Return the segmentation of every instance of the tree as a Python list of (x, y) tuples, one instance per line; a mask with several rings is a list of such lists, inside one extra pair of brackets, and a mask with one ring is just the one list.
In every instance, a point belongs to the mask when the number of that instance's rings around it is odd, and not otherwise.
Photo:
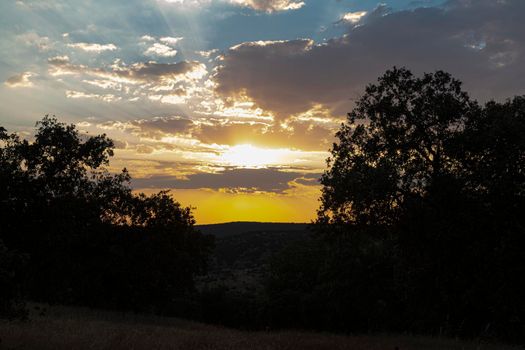
[(525, 311), (525, 304), (522, 297), (525, 293), (525, 256), (523, 252), (525, 248), (525, 172), (525, 97), (518, 96), (501, 103), (491, 101), (486, 104), (479, 117), (468, 122), (462, 137), (458, 142), (462, 144), (467, 153), (465, 164), (465, 186), (483, 208), (474, 219), (481, 224), (475, 239), (472, 243), (479, 252), (481, 246), (485, 246), (483, 259), (485, 264), (477, 266), (479, 275), (480, 266), (487, 272), (485, 278), (480, 278), (474, 295), (481, 297), (486, 305), (485, 313), (490, 314), (491, 331), (508, 336), (525, 333), (524, 319)]
[(441, 71), (418, 78), (406, 69), (393, 68), (378, 79), (378, 83), (367, 86), (365, 93), (357, 102), (355, 108), (348, 116), (348, 122), (342, 125), (336, 136), (339, 141), (333, 145), (332, 157), (328, 159), (328, 169), (320, 180), (323, 186), (322, 203), (319, 213), (319, 221), (372, 224), (390, 224), (395, 222), (404, 203), (414, 197), (423, 197), (441, 190), (442, 179), (457, 177), (457, 165), (462, 156), (454, 148), (453, 139), (463, 131), (466, 120), (478, 113), (479, 108), (461, 88), (461, 83), (446, 73)]
[[(320, 247), (314, 261), (299, 273), (301, 261), (276, 262), (268, 287), (271, 294), (289, 293), (296, 303), (293, 313), (298, 314), (310, 305), (326, 305), (312, 314), (327, 324), (347, 330), (409, 331), (470, 336), (491, 335), (522, 340), (525, 329), (524, 279), (525, 219), (522, 214), (525, 209), (525, 98), (519, 97), (500, 103), (492, 101), (482, 107), (470, 99), (458, 80), (441, 71), (416, 77), (408, 70), (393, 68), (379, 78), (378, 83), (369, 85), (336, 135), (338, 140), (333, 146), (326, 171), (323, 175), (321, 204), (314, 227), (317, 233), (316, 244)], [(298, 286), (290, 276), (302, 276)], [(308, 297), (308, 302), (297, 302)]]
[(26, 253), (29, 257), (23, 287), (30, 298), (49, 302), (74, 303), (136, 310), (166, 307), (174, 300), (193, 291), (195, 276), (206, 268), (213, 241), (195, 230), (191, 209), (183, 207), (165, 191), (151, 196), (133, 193), (130, 184), (130, 177), (126, 169), (117, 174), (110, 173), (107, 168), (115, 144), (106, 135), (90, 136), (80, 134), (74, 125), (67, 125), (47, 116), (37, 123), (36, 134), (32, 143), (0, 128), (0, 238), (10, 250)]
[(23, 269), (25, 258), (22, 254), (8, 250), (0, 239), (0, 318), (4, 317), (9, 318), (24, 318), (26, 315), (26, 311), (21, 288), (21, 277), (19, 275)]
[[(363, 259), (379, 244), (394, 254), (390, 276), (378, 281), (385, 290), (393, 291), (406, 328), (422, 331), (437, 330), (457, 334), (478, 334), (485, 329), (514, 330), (517, 335), (523, 328), (523, 323), (509, 323), (511, 319), (520, 319), (525, 314), (516, 292), (525, 290), (520, 278), (525, 262), (517, 252), (525, 248), (522, 212), (524, 208), (524, 172), (525, 146), (523, 139), (525, 114), (524, 99), (518, 97), (503, 104), (490, 102), (482, 108), (461, 89), (461, 83), (446, 73), (440, 71), (417, 78), (405, 69), (394, 68), (368, 87), (337, 134), (339, 142), (334, 144), (328, 168), (321, 180), (323, 187), (318, 223), (324, 231), (353, 247), (345, 260)], [(361, 270), (358, 266), (347, 278), (362, 284), (356, 276)], [(376, 256), (376, 266), (381, 266), (382, 256)], [(366, 240), (355, 239), (360, 235), (369, 236)], [(379, 293), (376, 298), (386, 299)]]

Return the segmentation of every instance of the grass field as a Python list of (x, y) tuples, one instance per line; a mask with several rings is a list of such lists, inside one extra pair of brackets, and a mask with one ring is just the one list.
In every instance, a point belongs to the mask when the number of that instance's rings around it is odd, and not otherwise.
[(367, 350), (415, 350), (424, 349), (493, 350), (497, 349), (508, 350), (519, 348), (471, 341), (461, 341), (448, 339), (424, 337), (379, 335), (373, 336), (343, 336), (302, 332), (247, 332), (206, 325), (179, 319), (95, 311), (79, 308), (51, 307), (42, 312), (40, 307), (32, 306), (31, 322), (14, 322), (0, 321), (0, 349), (148, 349), (221, 350), (246, 350), (295, 349), (308, 350), (320, 349), (333, 350), (344, 349)]

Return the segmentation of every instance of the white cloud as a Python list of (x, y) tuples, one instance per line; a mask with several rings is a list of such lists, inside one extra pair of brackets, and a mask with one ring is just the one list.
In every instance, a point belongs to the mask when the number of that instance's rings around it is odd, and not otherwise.
[(173, 63), (142, 62), (129, 65), (118, 63), (110, 67), (112, 69), (92, 68), (82, 65), (71, 64), (67, 56), (58, 56), (47, 60), (50, 66), (49, 73), (54, 76), (71, 75), (83, 75), (106, 79), (115, 82), (135, 85), (142, 84), (156, 84), (161, 83), (165, 84), (176, 83), (183, 81), (193, 81), (202, 79), (207, 73), (206, 65), (196, 61), (184, 61)]
[(102, 94), (86, 93), (79, 91), (67, 90), (66, 93), (66, 97), (72, 99), (97, 99), (102, 100), (106, 102), (113, 102), (121, 99), (118, 97), (112, 94)]
[(180, 95), (173, 94), (171, 95), (165, 95), (159, 100), (163, 103), (168, 104), (181, 104), (186, 103), (187, 99), (187, 97), (183, 95), (182, 96)]
[(155, 41), (155, 38), (149, 35), (143, 35), (140, 39), (143, 41), (148, 42)]
[(218, 53), (220, 51), (217, 49), (211, 49), (213, 50), (201, 51), (197, 51), (196, 53), (203, 57), (208, 58), (209, 58), (214, 55)]
[(158, 43), (154, 43), (153, 45), (149, 47), (145, 52), (144, 50), (144, 55), (149, 56), (169, 57), (173, 57), (177, 55), (177, 50), (172, 48), (169, 46), (162, 44)]
[(48, 59), (48, 63), (50, 63), (56, 65), (64, 65), (69, 63), (70, 61), (70, 60), (69, 56), (65, 55), (61, 56), (55, 56)]
[(288, 0), (229, 0), (230, 3), (252, 8), (256, 10), (263, 11), (270, 13), (274, 12), (290, 10), (295, 10), (299, 9), (305, 5), (304, 1)]
[(360, 11), (356, 12), (350, 12), (343, 15), (342, 20), (346, 22), (351, 22), (349, 23), (355, 24), (361, 21), (361, 19), (368, 13), (365, 11)]
[(106, 51), (113, 51), (117, 49), (117, 46), (113, 44), (104, 44), (90, 43), (86, 43), (80, 42), (82, 43), (75, 43), (66, 45), (73, 48), (82, 50), (86, 52), (99, 53)]
[(183, 5), (192, 6), (196, 6), (207, 5), (211, 4), (212, 0), (159, 0), (157, 1), (162, 1), (167, 3)]
[(166, 45), (171, 45), (171, 46), (175, 45), (183, 39), (183, 37), (161, 37), (159, 40), (163, 43), (168, 44)]
[(48, 59), (49, 67), (48, 71), (50, 76), (56, 77), (69, 87), (81, 82), (83, 87), (74, 89), (70, 87), (65, 96), (72, 99), (97, 99), (109, 102), (124, 100), (129, 101), (148, 100), (157, 102), (161, 104), (181, 104), (201, 94), (202, 89), (201, 84), (203, 79), (208, 73), (205, 65), (196, 61), (183, 61), (171, 64), (172, 63), (141, 62), (128, 65), (118, 60), (109, 67), (91, 67), (84, 65), (72, 63), (67, 56), (57, 56)]
[[(258, 11), (263, 11), (269, 13), (291, 10), (295, 10), (299, 9), (305, 5), (304, 1), (292, 0), (217, 0), (219, 1), (228, 3), (239, 6), (248, 7)], [(183, 5), (196, 6), (210, 5), (213, 2), (210, 0), (163, 0), (164, 2)]]

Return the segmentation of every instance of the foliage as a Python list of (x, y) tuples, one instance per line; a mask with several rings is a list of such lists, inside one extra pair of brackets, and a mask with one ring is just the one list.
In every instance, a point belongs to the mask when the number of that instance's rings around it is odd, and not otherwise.
[[(483, 106), (470, 99), (457, 80), (441, 71), (415, 78), (409, 70), (394, 68), (383, 75), (376, 84), (370, 84), (337, 134), (338, 141), (333, 147), (327, 170), (321, 179), (323, 190), (315, 228), (318, 233), (316, 244), (326, 249), (307, 265), (301, 260), (280, 262), (271, 279), (270, 290), (274, 296), (293, 292), (296, 305), (290, 313), (300, 314), (301, 308), (325, 302), (325, 306), (307, 315), (317, 327), (322, 323), (345, 330), (396, 330), (461, 335), (492, 335), (520, 339), (525, 332), (525, 302), (519, 296), (524, 295), (525, 243), (524, 220), (525, 200), (525, 98), (517, 97), (504, 103), (490, 102)], [(305, 274), (304, 281), (296, 285), (299, 270)], [(278, 281), (284, 282), (277, 289), (273, 288)]]
[(125, 309), (161, 309), (180, 297), (193, 292), (195, 276), (206, 268), (213, 241), (194, 230), (194, 221), (190, 208), (184, 208), (165, 191), (150, 196), (133, 194), (129, 184), (130, 176), (125, 168), (120, 174), (112, 174), (106, 169), (115, 144), (104, 135), (92, 136), (79, 134), (74, 125), (67, 125), (47, 116), (37, 124), (37, 131), (33, 141), (23, 140), (2, 128), (0, 154), (0, 204), (1, 238), (9, 249), (26, 253), (29, 257), (23, 287), (29, 298), (48, 302), (75, 303)]
[(454, 178), (461, 169), (458, 165), (462, 159), (462, 154), (456, 150), (455, 138), (463, 131), (465, 121), (478, 113), (479, 108), (461, 88), (461, 83), (442, 71), (425, 75), (421, 78), (415, 78), (407, 69), (393, 69), (380, 78), (378, 85), (369, 85), (363, 97), (356, 104), (356, 108), (348, 115), (348, 123), (344, 124), (336, 135), (339, 140), (332, 148), (332, 157), (328, 159), (328, 169), (322, 178), (323, 190), (320, 221), (330, 214), (332, 222), (363, 224), (392, 224), (397, 220), (405, 202), (439, 191), (444, 179)]
[(20, 289), (20, 273), (24, 264), (24, 255), (8, 250), (0, 239), (0, 318), (25, 318), (26, 312), (22, 292)]

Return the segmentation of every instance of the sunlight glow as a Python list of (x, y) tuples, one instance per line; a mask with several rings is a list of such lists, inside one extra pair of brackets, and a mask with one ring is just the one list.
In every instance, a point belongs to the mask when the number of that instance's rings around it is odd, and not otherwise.
[(238, 145), (231, 147), (221, 155), (221, 157), (224, 163), (231, 166), (243, 167), (260, 168), (272, 165), (275, 165), (283, 163), (290, 150), (284, 149), (268, 149), (256, 147), (250, 144), (244, 144), (242, 145)]
[[(195, 208), (193, 212), (198, 223), (205, 224), (220, 223), (238, 221), (283, 222), (309, 222), (314, 219), (318, 203), (317, 199), (320, 193), (318, 188), (309, 188), (302, 187), (297, 193), (285, 194), (253, 193), (228, 193), (204, 189), (173, 189), (172, 194), (181, 203)], [(160, 189), (145, 188), (147, 189), (137, 189), (137, 192), (144, 192), (148, 194), (157, 193)]]

